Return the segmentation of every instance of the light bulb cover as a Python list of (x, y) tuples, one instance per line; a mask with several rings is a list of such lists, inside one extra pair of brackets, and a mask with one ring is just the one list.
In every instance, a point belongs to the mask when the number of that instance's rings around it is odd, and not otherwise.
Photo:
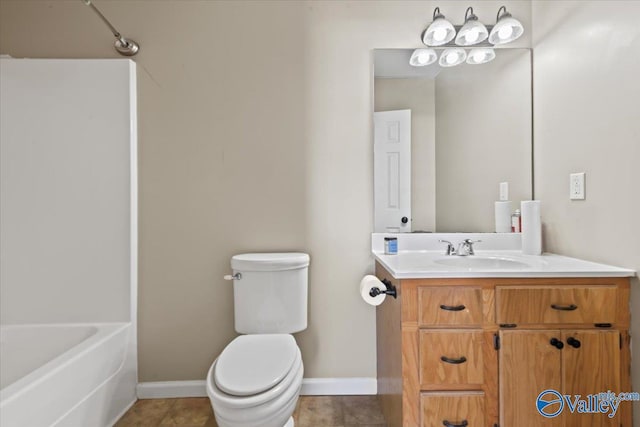
[(417, 67), (425, 66), (429, 65), (433, 63), (437, 60), (437, 55), (434, 49), (427, 49), (421, 48), (419, 49), (415, 49), (412, 54), (409, 61), (410, 65)]
[(512, 17), (510, 13), (506, 11), (506, 7), (502, 6), (497, 13), (496, 24), (492, 29), (489, 35), (488, 39), (491, 44), (496, 45), (506, 44), (515, 40), (522, 36), (524, 29), (521, 23), (516, 19)]
[(490, 48), (474, 48), (468, 53), (466, 61), (467, 64), (476, 65), (483, 64), (492, 61), (496, 56), (494, 49)]
[(453, 40), (456, 34), (454, 26), (440, 12), (439, 7), (436, 7), (434, 11), (432, 23), (426, 28), (422, 35), (422, 40), (425, 45), (430, 46), (440, 46), (448, 43)]
[(449, 48), (444, 50), (441, 55), (439, 59), (439, 65), (443, 67), (451, 67), (456, 66), (464, 62), (467, 56), (466, 51), (462, 48), (455, 47), (457, 48)]
[(478, 44), (486, 40), (489, 34), (485, 25), (479, 21), (477, 17), (473, 12), (473, 8), (469, 7), (465, 13), (465, 22), (458, 32), (454, 42), (460, 46), (470, 46)]

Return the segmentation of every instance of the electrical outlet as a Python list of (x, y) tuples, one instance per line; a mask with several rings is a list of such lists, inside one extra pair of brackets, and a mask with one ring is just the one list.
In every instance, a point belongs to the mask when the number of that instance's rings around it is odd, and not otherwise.
[(583, 172), (581, 173), (574, 173), (570, 174), (570, 200), (585, 200), (585, 173)]

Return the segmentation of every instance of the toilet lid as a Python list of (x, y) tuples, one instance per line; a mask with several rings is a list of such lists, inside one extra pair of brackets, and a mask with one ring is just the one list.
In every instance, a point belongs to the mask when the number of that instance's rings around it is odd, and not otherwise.
[(214, 378), (217, 386), (226, 393), (238, 396), (246, 396), (260, 393), (273, 387), (283, 380), (283, 379), (292, 368), (298, 354), (296, 342), (290, 334), (261, 334), (259, 335), (245, 335), (237, 337), (224, 349), (217, 361)]

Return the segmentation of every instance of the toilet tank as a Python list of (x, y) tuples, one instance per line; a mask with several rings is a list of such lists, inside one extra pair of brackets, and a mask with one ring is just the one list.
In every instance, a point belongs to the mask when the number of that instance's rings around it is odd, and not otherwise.
[(304, 253), (249, 253), (232, 256), (231, 265), (235, 277), (233, 281), (234, 295), (235, 330), (239, 333), (248, 334), (283, 333), (295, 333), (307, 328), (307, 300), (309, 255)]

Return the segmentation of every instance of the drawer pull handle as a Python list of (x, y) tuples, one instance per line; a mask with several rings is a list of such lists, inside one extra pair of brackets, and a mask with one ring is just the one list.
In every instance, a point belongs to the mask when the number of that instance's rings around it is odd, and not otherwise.
[(500, 324), (498, 325), (502, 328), (516, 328), (517, 326), (517, 324), (509, 323), (503, 323), (505, 324)]
[(610, 323), (595, 323), (594, 326), (598, 328), (611, 328), (612, 326), (612, 324)]
[(575, 348), (579, 348), (581, 347), (581, 343), (579, 340), (572, 337), (569, 337), (567, 340), (567, 344)]
[(577, 309), (578, 307), (577, 305), (571, 304), (567, 306), (563, 305), (551, 304), (551, 308), (556, 310), (565, 311), (573, 311)]
[(451, 364), (461, 364), (466, 362), (467, 361), (466, 357), (462, 356), (462, 357), (456, 359), (452, 358), (449, 358), (445, 356), (441, 356), (441, 361)]
[(440, 305), (440, 307), (442, 310), (451, 311), (461, 311), (466, 309), (466, 306), (464, 305), (451, 306), (445, 305)]
[(464, 427), (468, 426), (468, 424), (467, 420), (464, 420), (459, 423), (453, 423), (447, 420), (443, 420), (443, 425), (447, 427)]

